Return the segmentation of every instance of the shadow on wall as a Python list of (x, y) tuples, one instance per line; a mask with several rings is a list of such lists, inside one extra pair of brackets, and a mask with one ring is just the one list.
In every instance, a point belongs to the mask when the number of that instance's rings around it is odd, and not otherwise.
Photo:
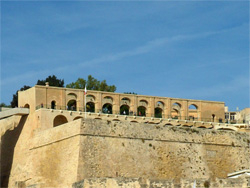
[(18, 139), (22, 131), (24, 125), (27, 119), (28, 115), (25, 115), (24, 117), (23, 115), (17, 127), (13, 130), (12, 131), (8, 130), (1, 138), (1, 151), (0, 155), (1, 163), (1, 172), (0, 170), (1, 178), (1, 187), (8, 187), (8, 183), (10, 174), (10, 171), (12, 167), (13, 158), (14, 150), (15, 147)]

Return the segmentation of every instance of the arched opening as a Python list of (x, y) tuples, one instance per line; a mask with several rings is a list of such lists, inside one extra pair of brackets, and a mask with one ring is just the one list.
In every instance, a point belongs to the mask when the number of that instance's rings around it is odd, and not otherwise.
[(24, 107), (24, 108), (28, 108), (29, 110), (30, 106), (29, 104), (25, 104)]
[(155, 122), (151, 121), (149, 121), (148, 124), (157, 124)]
[(180, 114), (181, 110), (181, 104), (176, 102), (172, 104), (171, 114), (171, 118), (174, 119), (179, 119), (181, 116), (181, 112)]
[(215, 114), (212, 114), (212, 116), (211, 121), (214, 122), (215, 120), (215, 116), (216, 118)]
[(192, 127), (192, 125), (191, 125), (190, 125), (185, 124), (181, 126), (185, 127)]
[(74, 118), (73, 121), (78, 119), (82, 119), (84, 117), (78, 116)]
[(91, 101), (95, 101), (95, 96), (91, 95), (88, 95), (86, 96), (87, 100)]
[(102, 112), (106, 114), (112, 114), (112, 105), (108, 103), (104, 104), (102, 108)]
[(155, 117), (158, 118), (162, 118), (162, 109), (157, 107), (156, 109), (155, 107)]
[(216, 130), (223, 130), (232, 131), (236, 131), (234, 129), (226, 128), (220, 128)]
[(131, 123), (139, 123), (137, 121), (133, 120), (132, 119)]
[(127, 105), (122, 105), (120, 108), (120, 114), (123, 115), (129, 115), (129, 106)]
[(149, 103), (145, 100), (140, 100), (139, 103), (140, 106), (142, 106), (146, 107), (148, 104)]
[(189, 110), (197, 110), (198, 108), (195, 104), (191, 104), (190, 106), (189, 104)]
[(113, 104), (113, 98), (109, 96), (105, 96), (103, 99), (104, 104), (105, 103), (108, 103)]
[(96, 120), (103, 120), (100, 118), (93, 118)]
[(139, 106), (137, 110), (137, 112), (138, 116), (146, 116), (146, 107), (143, 106)]
[(95, 112), (95, 104), (92, 102), (88, 102), (86, 105), (86, 111), (89, 112)]
[(76, 111), (77, 107), (76, 102), (76, 100), (70, 100), (67, 104), (67, 110), (69, 110)]
[(173, 103), (172, 107), (175, 108), (181, 109), (179, 108), (181, 108), (181, 104), (176, 102), (174, 103)]
[(51, 109), (56, 109), (56, 101), (52, 101), (51, 104)]
[(191, 104), (190, 106), (189, 104), (188, 113), (188, 120), (189, 120), (193, 121), (198, 120), (198, 110), (197, 112), (198, 108), (195, 104)]
[(163, 126), (173, 126), (171, 123), (167, 123)]
[(156, 104), (157, 107), (162, 108), (164, 107), (164, 103), (160, 101), (159, 100)]
[(130, 102), (130, 99), (126, 97), (123, 97), (121, 100), (125, 102)]
[(53, 122), (53, 126), (55, 127), (68, 122), (67, 118), (66, 117), (62, 115), (59, 115), (55, 117)]
[(107, 99), (112, 100), (114, 99), (110, 96), (105, 96), (104, 99)]
[(172, 109), (171, 114), (171, 118), (174, 119), (179, 119), (179, 114), (180, 114), (178, 110), (176, 109)]

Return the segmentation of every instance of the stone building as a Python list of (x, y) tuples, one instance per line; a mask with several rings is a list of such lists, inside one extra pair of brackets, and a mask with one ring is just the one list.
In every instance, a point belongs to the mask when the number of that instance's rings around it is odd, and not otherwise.
[(88, 91), (85, 102), (84, 90), (43, 86), (36, 86), (18, 93), (19, 107), (0, 113), (1, 137), (1, 187), (31, 187), (35, 188), (50, 187), (101, 187), (105, 188), (120, 187), (133, 187), (137, 188), (148, 187), (191, 187), (195, 180), (200, 187), (246, 187), (250, 184), (247, 178), (230, 180), (226, 179), (228, 174), (250, 168), (250, 136), (243, 129), (224, 123), (224, 103), (220, 102), (162, 97), (113, 93), (96, 91)]
[(241, 123), (250, 125), (250, 108), (246, 108), (242, 110), (232, 111), (228, 111), (228, 107), (225, 107), (225, 122), (231, 123), (232, 124), (236, 124)]
[[(94, 91), (88, 91), (86, 99), (87, 108), (87, 112), (118, 114), (132, 115), (150, 117), (168, 118), (177, 119), (193, 120), (213, 122), (220, 122), (224, 121), (224, 102), (220, 102), (199, 100), (184, 99), (164, 97), (125, 94), (108, 92)], [(48, 108), (60, 110), (65, 110), (80, 111), (84, 112), (85, 108), (85, 103), (84, 90), (76, 89), (40, 86), (36, 86), (26, 91), (19, 91), (19, 105), (24, 107), (28, 105), (32, 111), (39, 108)]]

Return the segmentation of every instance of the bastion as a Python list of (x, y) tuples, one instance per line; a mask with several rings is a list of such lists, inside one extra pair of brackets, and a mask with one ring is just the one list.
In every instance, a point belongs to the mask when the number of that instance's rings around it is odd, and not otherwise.
[[(36, 86), (28, 90), (19, 93), (19, 109), (28, 108), (30, 112), (19, 110), (19, 114), (11, 113), (0, 120), (1, 130), (1, 187), (32, 187), (36, 188), (49, 187), (99, 187), (107, 188), (118, 187), (133, 187), (137, 188), (148, 187), (191, 187), (195, 184), (200, 187), (249, 187), (249, 181), (247, 177), (228, 180), (227, 175), (230, 173), (250, 168), (250, 138), (249, 133), (240, 131), (233, 126), (221, 123), (218, 119), (223, 119), (221, 110), (224, 105), (222, 102), (200, 101), (185, 99), (179, 99), (116, 94), (120, 97), (112, 97), (112, 93), (92, 91), (92, 95), (86, 99), (95, 104), (95, 108), (85, 112), (85, 98), (82, 90), (75, 90), (45, 86)], [(129, 108), (124, 114), (119, 108), (126, 103)], [(112, 108), (105, 111), (105, 105), (108, 101)], [(195, 103), (196, 109), (188, 110), (188, 106)], [(146, 108), (139, 114), (141, 104)], [(155, 111), (162, 116), (155, 117)], [(54, 96), (50, 90), (56, 90)], [(154, 109), (161, 108), (161, 113)], [(68, 103), (73, 100), (77, 103)], [(191, 113), (192, 119), (188, 119)], [(180, 104), (177, 108), (175, 103)]]

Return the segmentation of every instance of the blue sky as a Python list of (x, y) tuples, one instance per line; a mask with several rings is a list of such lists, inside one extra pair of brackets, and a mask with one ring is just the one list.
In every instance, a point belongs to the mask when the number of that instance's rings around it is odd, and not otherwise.
[(12, 95), (19, 89), (25, 85), (34, 86), (38, 79), (44, 79), (48, 76), (55, 74), (59, 79), (64, 79), (66, 84), (76, 81), (79, 76), (86, 79), (89, 74), (100, 80), (106, 79), (108, 84), (117, 85), (117, 92), (134, 92), (145, 95), (220, 101), (224, 101), (230, 110), (235, 110), (237, 106), (241, 109), (249, 107), (249, 1), (243, 1), (180, 1), (176, 2), (170, 1), (125, 1), (121, 2), (111, 1), (106, 2), (98, 1), (76, 1), (72, 2), (48, 1), (43, 2), (21, 1), (1, 1), (1, 102), (9, 103), (12, 99)]

